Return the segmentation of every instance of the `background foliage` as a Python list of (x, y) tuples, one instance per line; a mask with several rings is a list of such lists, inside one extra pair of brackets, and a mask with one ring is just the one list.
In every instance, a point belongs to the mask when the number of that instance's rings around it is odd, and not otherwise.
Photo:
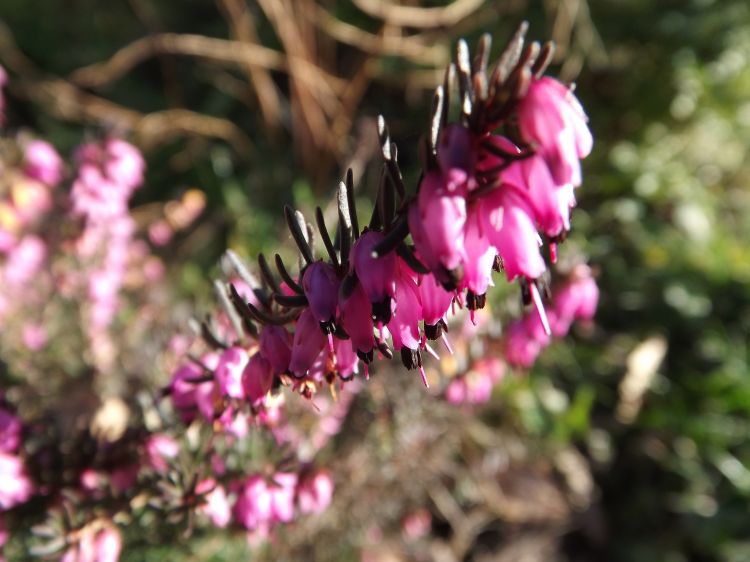
[[(10, 126), (33, 128), (64, 149), (101, 127), (131, 132), (148, 157), (148, 180), (135, 201), (140, 212), (193, 186), (208, 194), (208, 210), (199, 223), (165, 250), (175, 290), (187, 300), (210, 294), (208, 279), (226, 245), (246, 255), (276, 249), (281, 235), (280, 204), (291, 203), (304, 208), (331, 194), (344, 168), (352, 163), (361, 179), (363, 201), (374, 188), (374, 116), (387, 116), (404, 171), (416, 171), (416, 141), (426, 125), (432, 88), (456, 38), (490, 31), (500, 45), (520, 19), (530, 19), (532, 38), (556, 38), (561, 48), (557, 67), (563, 78), (575, 78), (596, 139), (594, 154), (584, 163), (585, 177), (570, 243), (584, 250), (598, 270), (603, 296), (595, 330), (552, 346), (530, 374), (506, 378), (489, 407), (470, 414), (437, 406), (440, 433), (428, 435), (423, 445), (434, 468), (458, 462), (449, 487), (444, 471), (406, 481), (373, 478), (341, 489), (329, 516), (289, 531), (278, 551), (291, 557), (313, 544), (318, 559), (347, 559), (366, 541), (367, 517), (380, 524), (387, 540), (398, 513), (425, 505), (433, 512), (432, 537), (446, 538), (447, 516), (439, 496), (424, 491), (442, 481), (462, 507), (476, 502), (476, 492), (452, 485), (485, 466), (493, 451), (525, 450), (508, 462), (523, 469), (505, 471), (506, 507), (513, 502), (513, 490), (540, 487), (550, 474), (566, 475), (564, 458), (583, 466), (576, 474), (585, 479), (578, 504), (569, 477), (564, 512), (557, 517), (548, 496), (518, 493), (527, 512), (538, 505), (541, 516), (492, 515), (471, 538), (465, 557), (478, 559), (495, 547), (514, 560), (507, 546), (528, 540), (547, 549), (547, 560), (750, 560), (750, 375), (747, 338), (750, 323), (750, 6), (742, 0), (649, 0), (530, 2), (508, 0), (484, 3), (464, 19), (427, 30), (387, 25), (348, 2), (298, 2), (301, 14), (324, 10), (338, 21), (368, 34), (391, 37), (366, 52), (331, 38), (319, 26), (299, 24), (312, 61), (342, 82), (328, 95), (303, 66), (286, 70), (248, 68), (248, 60), (229, 64), (204, 57), (157, 55), (105, 83), (88, 82), (78, 69), (105, 60), (128, 43), (151, 34), (170, 32), (240, 40), (299, 57), (284, 25), (283, 2), (238, 3), (63, 0), (41, 0), (32, 11), (23, 0), (4, 0), (0, 9), (0, 62), (10, 70)], [(398, 435), (436, 400), (420, 393), (416, 380), (399, 396), (402, 383), (387, 378), (365, 391), (390, 395), (392, 414), (369, 411), (365, 396), (352, 431), (367, 436), (383, 466), (407, 462), (413, 452)], [(244, 545), (228, 546), (221, 537), (199, 535), (179, 547), (188, 559), (232, 559)], [(401, 56), (388, 46), (415, 36), (428, 55)], [(162, 550), (147, 544), (126, 559), (164, 559)], [(377, 561), (406, 555), (375, 539)], [(331, 461), (343, 481), (364, 468)], [(163, 122), (144, 124), (143, 115), (171, 111)], [(374, 496), (383, 505), (372, 513), (362, 513)], [(109, 104), (103, 114), (90, 109), (102, 100)], [(409, 556), (427, 560), (418, 547)]]

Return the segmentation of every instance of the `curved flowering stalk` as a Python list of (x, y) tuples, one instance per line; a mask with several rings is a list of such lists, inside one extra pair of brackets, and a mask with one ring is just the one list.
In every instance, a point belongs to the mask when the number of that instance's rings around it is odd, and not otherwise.
[[(569, 87), (543, 74), (553, 53), (553, 45), (523, 44), (527, 26), (523, 23), (492, 69), (489, 65), (490, 37), (482, 36), (473, 59), (465, 41), (458, 42), (456, 62), (447, 69), (444, 83), (435, 90), (430, 130), (421, 147), (423, 170), (415, 195), (408, 195), (398, 164), (398, 154), (383, 117), (378, 118), (378, 134), (383, 162), (375, 209), (368, 225), (361, 230), (353, 198), (352, 172), (348, 172), (338, 191), (338, 225), (332, 237), (320, 208), (316, 208), (315, 221), (324, 252), (316, 253), (313, 228), (299, 211), (285, 207), (286, 221), (300, 254), (298, 275), (292, 275), (278, 254), (274, 260), (280, 283), (263, 255), (257, 259), (264, 287), (254, 287), (259, 304), (243, 299), (231, 288), (231, 302), (246, 324), (262, 324), (261, 331), (291, 327), (283, 338), (293, 342), (280, 353), (285, 359), (271, 369), (277, 381), (288, 375), (294, 386), (307, 394), (319, 381), (348, 380), (363, 362), (365, 377), (370, 363), (379, 355), (390, 356), (392, 347), (407, 368), (420, 370), (426, 385), (421, 352), (435, 353), (427, 341), (445, 337), (448, 313), (457, 305), (474, 311), (485, 306), (487, 289), (494, 284), (493, 272), (503, 271), (508, 281), (519, 280), (525, 304), (533, 304), (542, 335), (549, 337), (555, 325), (546, 314), (543, 303), (547, 265), (541, 249), (547, 242), (551, 261), (556, 260), (556, 247), (570, 227), (570, 210), (575, 204), (574, 190), (581, 184), (580, 160), (591, 151), (592, 140), (582, 108)], [(267, 344), (259, 349), (267, 364), (276, 361)], [(460, 111), (454, 117), (449, 109), (457, 104)]]

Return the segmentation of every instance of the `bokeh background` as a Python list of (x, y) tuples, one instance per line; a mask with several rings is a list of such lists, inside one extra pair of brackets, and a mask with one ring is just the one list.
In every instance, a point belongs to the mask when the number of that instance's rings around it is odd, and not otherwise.
[[(529, 20), (531, 39), (554, 39), (559, 46), (552, 72), (576, 83), (597, 143), (587, 161), (570, 244), (588, 255), (603, 292), (595, 326), (552, 345), (529, 374), (508, 375), (486, 407), (466, 411), (439, 403), (412, 380), (382, 379), (367, 387), (328, 459), (337, 479), (337, 496), (327, 514), (292, 527), (257, 557), (298, 560), (413, 560), (750, 561), (750, 142), (750, 5), (744, 0), (469, 0), (439, 1), (187, 0), (179, 2), (56, 0), (3, 0), (0, 4), (0, 62), (8, 71), (9, 125), (35, 130), (65, 152), (82, 138), (104, 130), (124, 134), (143, 150), (148, 162), (147, 186), (135, 196), (135, 214), (144, 216), (193, 187), (205, 192), (208, 208), (194, 225), (161, 250), (176, 299), (199, 310), (211, 294), (210, 279), (226, 246), (246, 255), (276, 250), (283, 235), (281, 204), (308, 208), (331, 195), (346, 168), (353, 167), (364, 209), (375, 190), (379, 159), (374, 119), (386, 115), (404, 172), (413, 187), (418, 171), (416, 143), (428, 123), (431, 95), (460, 36), (474, 42), (483, 31), (494, 35), (496, 53), (521, 20)], [(228, 560), (247, 555), (243, 538), (199, 531), (186, 541), (176, 531), (172, 537), (128, 537), (136, 546), (125, 551), (124, 560)], [(428, 511), (428, 533), (416, 542), (404, 540), (404, 519)], [(375, 410), (368, 395), (376, 396), (387, 409)]]

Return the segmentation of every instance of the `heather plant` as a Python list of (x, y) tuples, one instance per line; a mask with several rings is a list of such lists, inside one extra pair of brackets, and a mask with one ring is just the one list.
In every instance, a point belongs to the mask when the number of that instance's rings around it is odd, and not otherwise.
[[(527, 369), (552, 336), (564, 336), (575, 319), (591, 320), (599, 294), (592, 276), (577, 254), (567, 261), (568, 280), (552, 290), (547, 266), (558, 262), (558, 248), (570, 228), (575, 189), (581, 185), (580, 160), (591, 151), (592, 139), (583, 110), (569, 87), (544, 74), (554, 46), (525, 43), (526, 24), (522, 25), (492, 68), (489, 63), (490, 37), (483, 35), (473, 58), (463, 40), (434, 97), (429, 131), (420, 142), (422, 173), (414, 194), (409, 194), (398, 164), (397, 150), (382, 116), (376, 130), (384, 161), (374, 210), (367, 226), (360, 227), (351, 169), (339, 186), (335, 208), (339, 224), (331, 237), (322, 208), (316, 210), (317, 235), (302, 213), (286, 206), (286, 222), (299, 251), (298, 274), (275, 254), (278, 281), (263, 253), (258, 257), (259, 277), (231, 250), (223, 260), (224, 279), (214, 282), (220, 308), (202, 321), (192, 320), (194, 336), (179, 335), (167, 311), (163, 265), (142, 237), (157, 247), (168, 244), (176, 225), (163, 218), (139, 228), (129, 211), (129, 200), (144, 181), (144, 160), (135, 146), (111, 135), (80, 145), (68, 163), (44, 140), (9, 139), (3, 165), (6, 184), (2, 231), (3, 318), (9, 328), (3, 340), (8, 382), (2, 409), (3, 461), (2, 509), (12, 537), (7, 550), (72, 560), (117, 560), (124, 547), (122, 529), (165, 523), (192, 529), (201, 523), (244, 530), (250, 544), (273, 540), (280, 528), (303, 516), (322, 514), (333, 500), (336, 477), (316, 459), (338, 433), (378, 358), (383, 363), (397, 352), (405, 368), (419, 371), (425, 388), (432, 377), (449, 403), (484, 403), (509, 364)], [(493, 272), (519, 284), (522, 304), (531, 308), (528, 315), (498, 332), (486, 292), (494, 285)], [(157, 389), (157, 376), (132, 377), (129, 352), (173, 370), (169, 383)], [(418, 539), (429, 522), (423, 515), (405, 515), (404, 536)], [(433, 345), (439, 339), (449, 357), (458, 349), (459, 367), (447, 374)], [(65, 372), (55, 384), (74, 385), (81, 397), (61, 385), (50, 393), (42, 374), (49, 367)], [(72, 364), (57, 364), (54, 351), (63, 344), (80, 350)], [(183, 201), (183, 227), (198, 211), (193, 196)], [(146, 347), (140, 339), (161, 331), (162, 345)], [(63, 407), (54, 397), (61, 392), (81, 402)], [(428, 379), (425, 352), (438, 360)], [(320, 236), (326, 259), (317, 258), (315, 237)], [(503, 352), (483, 357), (491, 346)], [(68, 422), (46, 423), (64, 414)], [(468, 354), (465, 341), (477, 339)], [(67, 315), (76, 321), (55, 324)]]

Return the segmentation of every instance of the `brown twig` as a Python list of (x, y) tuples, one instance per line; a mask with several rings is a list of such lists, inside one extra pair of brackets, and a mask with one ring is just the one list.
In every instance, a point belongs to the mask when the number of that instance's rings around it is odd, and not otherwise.
[[(249, 61), (243, 64), (249, 82), (256, 95), (265, 124), (272, 128), (279, 127), (281, 120), (281, 106), (280, 95), (267, 68)], [(245, 45), (258, 45), (254, 20), (245, 3), (241, 0), (216, 0), (232, 30), (233, 37)]]
[(354, 5), (369, 15), (395, 26), (417, 28), (421, 29), (428, 28), (448, 27), (457, 23), (471, 14), (484, 3), (484, 0), (457, 0), (443, 7), (436, 7), (428, 8), (413, 6), (404, 6), (384, 0), (353, 0)]

